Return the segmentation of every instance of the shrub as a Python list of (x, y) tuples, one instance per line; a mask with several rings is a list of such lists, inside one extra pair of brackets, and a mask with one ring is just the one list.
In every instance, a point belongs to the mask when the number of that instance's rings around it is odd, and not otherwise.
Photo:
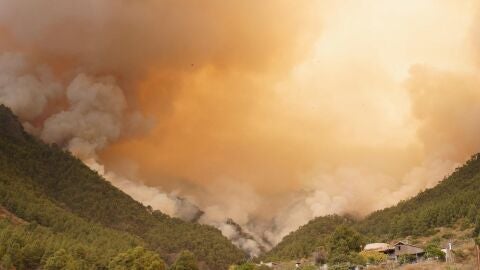
[(438, 246), (431, 244), (427, 246), (425, 250), (425, 256), (428, 258), (433, 258), (441, 260), (445, 260), (445, 254)]
[(177, 260), (175, 261), (174, 265), (171, 266), (171, 270), (198, 270), (198, 264), (195, 256), (192, 252), (188, 251), (182, 251), (178, 256)]
[(255, 265), (251, 263), (246, 263), (239, 265), (235, 267), (235, 270), (253, 270), (255, 269)]
[(166, 268), (165, 264), (158, 254), (151, 251), (146, 250), (142, 247), (137, 247), (126, 251), (128, 252), (118, 254), (115, 258), (114, 257), (109, 265), (109, 269), (116, 270), (165, 270)]
[(380, 252), (374, 251), (363, 251), (359, 253), (363, 258), (365, 261), (371, 264), (379, 264), (387, 261), (388, 257), (386, 254)]
[(401, 264), (406, 264), (415, 262), (417, 259), (415, 255), (412, 255), (407, 254), (403, 255), (400, 255), (398, 259), (398, 262)]

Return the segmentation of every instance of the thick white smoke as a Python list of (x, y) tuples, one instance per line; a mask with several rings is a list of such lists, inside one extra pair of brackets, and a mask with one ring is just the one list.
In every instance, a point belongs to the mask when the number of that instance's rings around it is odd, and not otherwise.
[[(313, 217), (333, 213), (356, 213), (361, 214), (396, 203), (439, 181), (456, 165), (480, 149), (480, 107), (478, 60), (480, 19), (472, 11), (478, 9), (478, 0), (446, 1), (385, 0), (371, 1), (279, 1), (213, 1), (200, 5), (195, 1), (169, 1), (63, 0), (41, 1), (0, 0), (0, 47), (24, 49), (39, 61), (44, 59), (68, 78), (57, 79), (48, 68), (29, 64), (20, 54), (2, 54), (0, 101), (13, 108), (30, 132), (69, 148), (83, 159), (98, 162), (96, 155), (99, 150), (107, 163), (117, 156), (125, 156), (139, 163), (146, 183), (169, 185), (168, 176), (181, 178), (177, 184), (206, 212), (198, 221), (215, 225), (233, 240), (242, 234), (226, 220), (230, 217), (256, 235), (255, 241), (266, 237), (273, 243)], [(193, 213), (175, 194), (128, 181), (140, 178), (103, 172), (106, 177), (137, 199), (173, 215), (184, 216)], [(148, 127), (141, 115), (124, 102), (126, 89), (128, 102), (137, 95), (144, 97), (138, 104), (162, 120), (148, 136), (138, 140), (123, 141), (110, 147), (111, 143)], [(233, 242), (255, 253), (258, 249), (246, 238)], [(122, 83), (98, 74), (114, 74)], [(126, 88), (122, 82), (137, 84), (134, 89)], [(111, 100), (101, 95), (121, 94)], [(440, 25), (443, 31), (431, 31)]]
[(47, 66), (32, 67), (21, 53), (2, 53), (0, 56), (0, 102), (12, 108), (20, 118), (28, 121), (38, 117), (45, 109), (49, 101), (59, 97), (62, 93), (62, 88), (59, 82), (55, 81), (51, 72)]
[(116, 84), (114, 78), (94, 78), (84, 74), (80, 74), (75, 77), (66, 90), (66, 95), (68, 103), (68, 108), (50, 116), (44, 123), (41, 134), (41, 138), (48, 143), (57, 143), (61, 145), (65, 145), (70, 151), (83, 159), (95, 156), (96, 152), (120, 137), (123, 127), (123, 121), (127, 104), (121, 89)]
[[(137, 112), (130, 112), (123, 92), (113, 77), (96, 77), (81, 73), (76, 75), (70, 82), (66, 82), (67, 87), (54, 77), (47, 66), (33, 66), (21, 53), (2, 53), (0, 57), (0, 103), (10, 107), (23, 123), (27, 130), (39, 135), (46, 143), (55, 143), (64, 147), (83, 160), (88, 166), (97, 171), (113, 184), (127, 193), (140, 202), (173, 216), (187, 219), (198, 212), (194, 205), (188, 203), (172, 194), (165, 193), (156, 188), (146, 186), (119, 176), (112, 172), (107, 172), (104, 167), (98, 163), (97, 152), (123, 136), (128, 136), (148, 129), (152, 123)], [(48, 104), (60, 100), (66, 100), (65, 105), (57, 111), (45, 116)], [(40, 116), (45, 119), (39, 124), (35, 123)]]
[(316, 217), (334, 214), (352, 214), (358, 216), (363, 216), (373, 211), (389, 207), (402, 200), (408, 199), (424, 189), (432, 187), (455, 169), (459, 164), (447, 159), (438, 158), (413, 168), (399, 181), (385, 174), (377, 173), (360, 168), (339, 168), (330, 173), (321, 172), (313, 173), (310, 181), (304, 190), (292, 196), (291, 203), (278, 212), (265, 232), (265, 237), (272, 243), (276, 244), (287, 234)]
[[(339, 168), (327, 174), (322, 168), (304, 177), (309, 179), (303, 191), (289, 197), (290, 203), (283, 207), (268, 225), (251, 224), (251, 214), (262, 201), (249, 186), (224, 179), (206, 189), (216, 201), (204, 203), (202, 211), (193, 202), (180, 198), (177, 194), (164, 192), (158, 187), (145, 186), (136, 176), (134, 181), (106, 170), (98, 161), (97, 153), (120, 138), (144, 131), (152, 124), (139, 113), (129, 110), (124, 93), (113, 77), (98, 77), (80, 73), (74, 76), (71, 81), (61, 82), (54, 77), (47, 66), (36, 67), (32, 65), (20, 54), (6, 53), (0, 55), (0, 102), (10, 107), (20, 118), (29, 130), (38, 134), (46, 143), (56, 143), (65, 147), (116, 186), (137, 200), (169, 215), (187, 220), (197, 220), (202, 223), (215, 226), (236, 245), (255, 257), (263, 250), (280, 241), (282, 237), (315, 217), (335, 213), (347, 213), (362, 214), (391, 205), (400, 200), (414, 195), (423, 188), (432, 186), (457, 165), (441, 154), (408, 172), (401, 181), (397, 181), (390, 176), (360, 168)], [(63, 100), (64, 106), (53, 112), (45, 112), (48, 104), (59, 99)], [(243, 226), (244, 231), (248, 232), (248, 238), (238, 228), (227, 221), (230, 217)], [(38, 125), (35, 120), (41, 116), (45, 119)]]
[(106, 171), (104, 166), (100, 164), (94, 159), (85, 160), (85, 164), (91, 168), (91, 169), (96, 171), (115, 186), (124, 191), (134, 199), (150, 207), (155, 210), (159, 210), (168, 215), (174, 217), (189, 221), (195, 221), (202, 213), (196, 205), (174, 194), (161, 191), (160, 187), (152, 187), (144, 185), (137, 178), (134, 182), (125, 177), (120, 176), (110, 171)]
[[(0, 103), (10, 107), (18, 116), (27, 130), (38, 136), (47, 143), (55, 143), (66, 148), (82, 160), (92, 169), (96, 171), (115, 186), (130, 195), (133, 199), (171, 216), (190, 221), (196, 221), (200, 218), (201, 223), (212, 225), (220, 229), (227, 238), (231, 239), (233, 243), (253, 256), (259, 255), (262, 248), (255, 240), (247, 238), (239, 232), (237, 228), (228, 223), (224, 212), (220, 212), (216, 206), (208, 207), (205, 214), (192, 201), (182, 198), (174, 193), (163, 192), (160, 187), (153, 187), (143, 184), (137, 176), (134, 181), (107, 170), (98, 160), (97, 153), (112, 143), (123, 137), (135, 135), (147, 131), (152, 123), (138, 112), (130, 111), (123, 91), (117, 83), (114, 77), (97, 77), (82, 73), (75, 75), (71, 81), (65, 83), (66, 87), (54, 77), (47, 66), (37, 67), (29, 63), (21, 53), (5, 53), (0, 55)], [(47, 107), (51, 102), (63, 101), (64, 106), (54, 112), (46, 112)], [(41, 124), (36, 124), (38, 117), (43, 117)], [(248, 217), (243, 217), (241, 221), (247, 221)]]
[(260, 245), (258, 240), (254, 239), (252, 234), (251, 236), (252, 238), (246, 237), (243, 231), (240, 231), (240, 227), (228, 222), (223, 222), (216, 226), (221, 230), (223, 235), (230, 239), (236, 246), (249, 253), (250, 256), (254, 257), (260, 255), (264, 248), (264, 247)]

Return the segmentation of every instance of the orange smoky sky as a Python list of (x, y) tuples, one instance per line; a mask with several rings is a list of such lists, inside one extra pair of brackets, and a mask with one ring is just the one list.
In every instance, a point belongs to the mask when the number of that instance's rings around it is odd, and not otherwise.
[(233, 217), (242, 224), (275, 224), (273, 241), (315, 216), (336, 213), (366, 214), (373, 210), (393, 204), (435, 184), (472, 154), (480, 150), (480, 122), (479, 33), (478, 4), (475, 0), (458, 1), (444, 0), (406, 1), (382, 0), (354, 1), (112, 1), (80, 1), (66, 0), (36, 1), (0, 0), (0, 36), (4, 50), (19, 50), (35, 61), (48, 64), (63, 82), (82, 72), (98, 76), (113, 76), (124, 94), (129, 111), (138, 111), (153, 122), (149, 129), (131, 136), (116, 135), (96, 149), (96, 158), (110, 170), (190, 199), (213, 216)]

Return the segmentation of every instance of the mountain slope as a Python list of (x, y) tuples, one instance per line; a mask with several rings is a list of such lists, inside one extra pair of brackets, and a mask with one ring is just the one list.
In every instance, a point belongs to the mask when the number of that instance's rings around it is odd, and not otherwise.
[(461, 219), (468, 225), (472, 225), (480, 221), (480, 167), (480, 154), (475, 155), (461, 167), (434, 187), (423, 191), (413, 198), (400, 202), (395, 206), (374, 212), (361, 220), (355, 221), (335, 216), (319, 217), (312, 220), (307, 224), (283, 238), (281, 242), (273, 249), (262, 257), (267, 260), (287, 260), (309, 256), (326, 242), (335, 228), (341, 225), (348, 225), (360, 232), (373, 241), (386, 241), (401, 237), (412, 236), (424, 236), (432, 234), (435, 228), (452, 226)]
[(55, 202), (44, 195), (42, 191), (34, 186), (29, 179), (22, 177), (10, 170), (12, 166), (5, 167), (4, 159), (0, 157), (0, 204), (9, 210), (2, 208), (4, 218), (0, 218), (0, 264), (9, 269), (13, 266), (17, 269), (34, 269), (43, 264), (58, 250), (64, 249), (73, 254), (79, 254), (73, 259), (87, 268), (105, 269), (111, 258), (122, 252), (134, 247), (146, 245), (141, 239), (127, 233), (106, 228), (95, 223), (87, 221), (58, 206)]
[(262, 260), (267, 261), (288, 260), (292, 260), (311, 256), (313, 252), (318, 251), (321, 247), (325, 247), (327, 239), (336, 228), (341, 225), (352, 225), (354, 221), (349, 218), (336, 215), (329, 215), (331, 216), (318, 217), (312, 220), (308, 223), (300, 227), (300, 228), (284, 237), (281, 242), (268, 252), (261, 257)]
[(451, 226), (460, 219), (464, 219), (468, 222), (473, 223), (477, 222), (480, 204), (480, 154), (475, 155), (461, 167), (434, 187), (426, 190), (420, 193), (416, 196), (408, 200), (400, 202), (396, 206), (377, 211), (371, 214), (359, 223), (356, 227), (362, 232), (374, 236), (380, 236), (388, 238), (408, 236), (409, 235), (424, 235), (431, 234), (433, 228), (444, 226)]
[[(118, 236), (110, 236), (115, 240), (125, 238), (127, 243), (133, 241), (137, 245), (144, 245), (158, 252), (166, 259), (168, 255), (187, 249), (195, 253), (199, 260), (205, 262), (212, 269), (224, 269), (230, 264), (244, 259), (245, 254), (237, 248), (216, 229), (209, 226), (185, 222), (165, 215), (158, 211), (150, 212), (147, 208), (116, 188), (69, 153), (54, 145), (47, 145), (25, 133), (20, 125), (8, 108), (0, 105), (0, 172), (2, 183), (0, 202), (7, 210), (28, 222), (35, 222), (55, 232), (55, 214), (65, 220), (74, 219), (79, 222), (84, 222), (86, 227), (96, 226), (100, 229), (118, 233)], [(51, 213), (45, 214), (28, 199), (37, 196), (45, 204), (49, 204), (48, 209), (56, 209)], [(15, 194), (26, 193), (25, 198), (16, 198)], [(62, 230), (70, 232), (72, 228), (67, 227)]]

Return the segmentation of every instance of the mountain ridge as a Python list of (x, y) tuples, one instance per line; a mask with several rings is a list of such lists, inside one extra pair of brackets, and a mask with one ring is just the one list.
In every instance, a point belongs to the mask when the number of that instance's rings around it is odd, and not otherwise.
[[(86, 265), (94, 265), (99, 269), (107, 269), (109, 260), (117, 254), (140, 245), (159, 254), (169, 263), (181, 250), (191, 250), (209, 270), (225, 269), (231, 264), (244, 261), (247, 255), (235, 246), (215, 228), (170, 217), (159, 211), (154, 211), (134, 200), (87, 166), (83, 162), (55, 144), (47, 145), (25, 132), (17, 117), (6, 107), (0, 104), (0, 211), (0, 240), (21, 242), (34, 236), (39, 238), (38, 243), (43, 243), (42, 255), (31, 262), (15, 261), (5, 255), (20, 251), (9, 251), (0, 246), (0, 264), (3, 260), (20, 265), (19, 269), (45, 263), (46, 258), (52, 255), (54, 250), (63, 247), (73, 254), (77, 254), (78, 249), (87, 249), (94, 253), (105, 249), (103, 256), (85, 255), (81, 260)], [(461, 220), (471, 227), (480, 222), (480, 170), (480, 154), (476, 154), (462, 166), (446, 177), (434, 187), (423, 191), (411, 198), (400, 202), (393, 206), (376, 211), (361, 219), (348, 216), (332, 215), (315, 218), (283, 238), (281, 242), (268, 251), (262, 248), (261, 260), (287, 260), (307, 257), (325, 247), (333, 232), (342, 227), (352, 228), (371, 241), (386, 241), (401, 237), (431, 235), (437, 227), (452, 226)], [(228, 220), (227, 224), (233, 226), (242, 237), (253, 240), (253, 237), (232, 220)], [(38, 250), (25, 243), (20, 249), (33, 250)], [(71, 245), (70, 249), (54, 241), (62, 241)], [(10, 235), (16, 235), (20, 238), (12, 239)], [(89, 237), (81, 238), (82, 233)]]
[(355, 218), (336, 215), (317, 217), (286, 236), (282, 240), (276, 247), (262, 255), (261, 260), (290, 260), (308, 257), (327, 245), (327, 241), (335, 229), (340, 226), (346, 225), (363, 234), (364, 238), (373, 242), (390, 241), (394, 239), (403, 238), (411, 236), (416, 237), (429, 236), (434, 234), (437, 228), (453, 226), (460, 221), (467, 227), (479, 226), (480, 222), (480, 186), (480, 154), (475, 154), (463, 165), (455, 169), (453, 173), (447, 176), (434, 187), (427, 189), (408, 199), (400, 201), (396, 205), (375, 211), (363, 218)]
[[(225, 269), (228, 265), (245, 259), (245, 254), (236, 247), (215, 228), (207, 225), (186, 222), (166, 215), (159, 211), (149, 212), (146, 207), (112, 185), (96, 172), (91, 170), (80, 160), (56, 145), (47, 145), (25, 132), (15, 116), (7, 107), (0, 105), (0, 172), (4, 175), (2, 179), (3, 193), (0, 197), (0, 204), (7, 210), (28, 222), (34, 221), (47, 229), (52, 229), (56, 222), (42, 216), (43, 212), (23, 198), (14, 198), (15, 194), (24, 194), (33, 201), (36, 193), (41, 199), (41, 204), (48, 204), (49, 211), (57, 212), (73, 223), (83, 223), (85, 227), (94, 226), (100, 232), (113, 230), (112, 238), (120, 237), (116, 232), (126, 235), (139, 245), (155, 251), (167, 260), (172, 254), (187, 250), (191, 251), (211, 269)], [(65, 233), (70, 233), (73, 229), (66, 226)], [(35, 211), (41, 213), (36, 216)]]

